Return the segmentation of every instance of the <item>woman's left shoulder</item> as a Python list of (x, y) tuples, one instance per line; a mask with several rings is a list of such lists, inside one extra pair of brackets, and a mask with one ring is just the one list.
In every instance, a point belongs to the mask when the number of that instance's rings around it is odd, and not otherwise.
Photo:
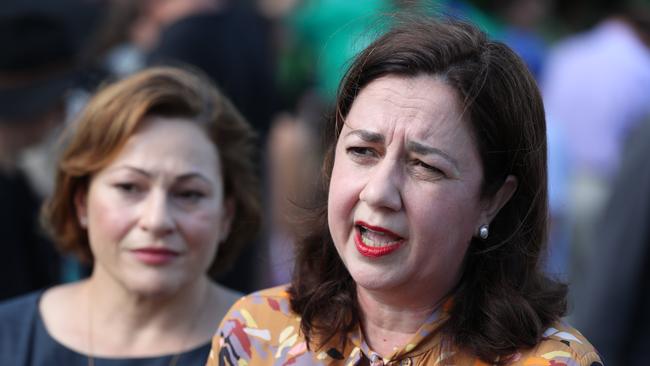
[(538, 345), (532, 349), (520, 352), (514, 356), (512, 365), (543, 366), (602, 366), (603, 364), (597, 351), (591, 344), (579, 331), (567, 324), (562, 322), (556, 322), (547, 329), (543, 334), (542, 339)]

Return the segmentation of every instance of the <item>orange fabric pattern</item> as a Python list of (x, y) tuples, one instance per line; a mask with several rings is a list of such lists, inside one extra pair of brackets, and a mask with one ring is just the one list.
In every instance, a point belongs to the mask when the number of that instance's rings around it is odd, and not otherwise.
[[(318, 350), (309, 350), (300, 330), (300, 318), (291, 311), (286, 287), (276, 287), (243, 297), (231, 309), (223, 320), (213, 339), (212, 348), (207, 362), (207, 366), (243, 366), (332, 365), (351, 366), (355, 365), (388, 366), (438, 365), (473, 366), (489, 366), (483, 362), (454, 348), (445, 342), (438, 330), (448, 316), (445, 311), (447, 306), (430, 316), (410, 341), (401, 349), (397, 349), (385, 358), (369, 349), (359, 329), (336, 342), (331, 342)], [(602, 366), (602, 361), (592, 345), (577, 331), (567, 325), (558, 323), (547, 329), (541, 342), (533, 349), (521, 351), (514, 355), (511, 365), (516, 366)]]

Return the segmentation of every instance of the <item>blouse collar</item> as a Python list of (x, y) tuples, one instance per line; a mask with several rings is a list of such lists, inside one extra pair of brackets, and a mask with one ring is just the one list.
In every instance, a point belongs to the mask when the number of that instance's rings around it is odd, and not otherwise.
[(364, 355), (368, 359), (371, 366), (380, 366), (399, 363), (402, 366), (410, 366), (411, 363), (410, 358), (430, 350), (434, 347), (440, 347), (440, 343), (436, 336), (440, 328), (449, 317), (449, 311), (452, 305), (452, 299), (450, 298), (427, 318), (414, 335), (401, 349), (395, 349), (393, 353), (384, 358), (369, 347), (364, 337), (359, 324), (347, 337), (347, 341), (346, 348), (351, 349), (347, 357), (346, 366), (357, 365)]

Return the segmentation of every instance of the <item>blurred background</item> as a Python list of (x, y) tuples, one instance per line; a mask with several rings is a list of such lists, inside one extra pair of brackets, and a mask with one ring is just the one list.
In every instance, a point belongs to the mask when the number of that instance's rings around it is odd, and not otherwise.
[(219, 281), (244, 293), (290, 281), (292, 244), (301, 202), (310, 197), (320, 171), (322, 124), (330, 115), (336, 89), (352, 57), (390, 26), (391, 14), (409, 8), (429, 15), (458, 17), (476, 23), (492, 37), (509, 45), (525, 60), (540, 86), (547, 109), (551, 229), (545, 271), (571, 285), (569, 321), (584, 332), (611, 365), (643, 364), (643, 352), (650, 344), (650, 187), (650, 0), (574, 0), (570, 1), (536, 0), (412, 1), (394, 0), (3, 0), (0, 10), (0, 236), (4, 254), (0, 258), (0, 300), (59, 283), (86, 277), (90, 269), (71, 258), (59, 255), (38, 224), (39, 203), (51, 192), (59, 132), (65, 124), (72, 124), (91, 93), (103, 84), (152, 65), (173, 65), (201, 69), (230, 97), (259, 133), (259, 168), (262, 175), (266, 217), (264, 233), (246, 249), (237, 266)]

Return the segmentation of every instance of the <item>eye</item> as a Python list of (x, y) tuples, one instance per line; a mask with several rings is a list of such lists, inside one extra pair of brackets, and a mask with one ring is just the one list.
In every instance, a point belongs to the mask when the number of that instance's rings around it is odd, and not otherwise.
[(113, 186), (123, 193), (128, 194), (133, 194), (138, 193), (142, 190), (141, 189), (137, 184), (130, 182), (124, 182), (120, 183), (117, 183)]
[(175, 197), (187, 202), (195, 203), (206, 197), (206, 194), (201, 191), (188, 189), (189, 190), (181, 190), (175, 193)]
[(351, 146), (353, 147), (349, 147), (345, 150), (349, 153), (348, 154), (359, 157), (373, 157), (377, 155), (376, 151), (373, 149), (369, 147)]
[(413, 159), (412, 165), (419, 170), (431, 175), (440, 176), (441, 176), (445, 175), (443, 171), (440, 169), (434, 166), (428, 164), (418, 159), (414, 160)]

